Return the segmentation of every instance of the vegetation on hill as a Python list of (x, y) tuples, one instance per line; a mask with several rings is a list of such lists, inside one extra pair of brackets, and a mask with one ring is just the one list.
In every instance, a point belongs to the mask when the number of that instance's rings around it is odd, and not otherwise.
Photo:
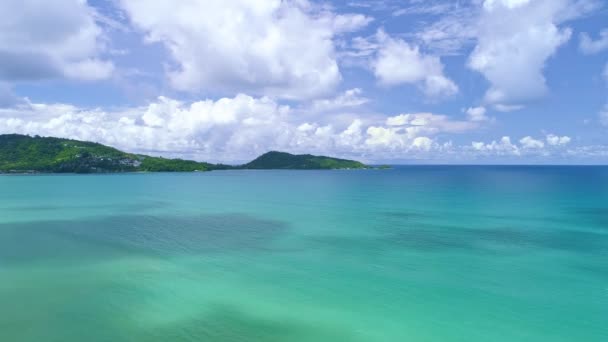
[(295, 155), (283, 152), (272, 151), (262, 155), (254, 160), (242, 166), (245, 169), (360, 169), (367, 168), (367, 166), (357, 161), (320, 156), (316, 156), (308, 154), (300, 155)]
[(96, 173), (145, 171), (150, 172), (184, 172), (235, 169), (356, 169), (367, 168), (367, 166), (356, 161), (319, 156), (307, 155), (294, 155), (282, 152), (269, 152), (244, 165), (234, 166), (215, 164), (178, 159), (169, 159), (128, 153), (97, 143), (58, 138), (9, 134), (0, 136), (0, 173), (16, 173), (33, 172), (56, 173)]
[(179, 159), (168, 159), (157, 157), (140, 156), (142, 157), (141, 165), (139, 167), (140, 171), (157, 172), (182, 172), (205, 171), (211, 170), (214, 165), (206, 163)]
[(152, 171), (207, 171), (210, 164), (176, 159), (168, 159), (125, 153), (114, 148), (95, 143), (67, 139), (10, 134), (8, 135), (0, 135), (0, 172), (38, 172), (61, 173), (67, 172), (74, 173), (119, 172)]

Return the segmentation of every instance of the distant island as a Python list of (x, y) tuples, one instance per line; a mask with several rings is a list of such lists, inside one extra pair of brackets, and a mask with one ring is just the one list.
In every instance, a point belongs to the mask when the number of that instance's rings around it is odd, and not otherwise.
[(262, 155), (250, 162), (241, 166), (244, 169), (361, 169), (367, 168), (369, 167), (357, 161), (320, 156), (316, 156), (308, 154), (300, 155), (295, 155), (283, 152), (272, 151)]
[(60, 138), (32, 136), (16, 134), (0, 135), (0, 173), (106, 173), (129, 172), (187, 172), (238, 169), (294, 169), (299, 170), (348, 169), (365, 169), (370, 167), (357, 161), (305, 154), (299, 155), (273, 151), (265, 153), (252, 161), (242, 165), (232, 165), (216, 164), (179, 159), (171, 159), (124, 152), (117, 149), (97, 143)]

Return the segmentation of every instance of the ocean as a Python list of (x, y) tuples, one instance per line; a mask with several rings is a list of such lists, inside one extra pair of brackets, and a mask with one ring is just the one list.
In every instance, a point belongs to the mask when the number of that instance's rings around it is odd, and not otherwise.
[(217, 171), (202, 173), (166, 173), (87, 175), (0, 175), (0, 341), (484, 341), (608, 341), (608, 167), (520, 166), (404, 166), (386, 170), (284, 171)]

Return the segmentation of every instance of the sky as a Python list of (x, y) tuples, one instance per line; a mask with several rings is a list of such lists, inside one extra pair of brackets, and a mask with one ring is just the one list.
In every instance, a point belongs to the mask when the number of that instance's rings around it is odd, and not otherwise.
[(0, 28), (0, 134), (11, 133), (61, 137), (98, 142), (131, 152), (216, 162), (239, 163), (271, 150), (329, 155), (376, 163), (415, 164), (608, 164), (608, 0), (355, 0), (333, 1), (297, 0), (2, 0)]

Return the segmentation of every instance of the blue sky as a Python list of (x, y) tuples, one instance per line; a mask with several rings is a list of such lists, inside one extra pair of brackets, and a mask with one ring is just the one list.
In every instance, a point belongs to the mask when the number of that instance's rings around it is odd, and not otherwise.
[(335, 155), (373, 162), (408, 163), (606, 164), (608, 158), (608, 4), (601, 0), (547, 0), (389, 1), (235, 0), (227, 1), (195, 0), (174, 1), (164, 0), (58, 0), (51, 2), (7, 0), (0, 3), (0, 12), (10, 14), (0, 25), (0, 133), (36, 134), (96, 141), (130, 151), (211, 161), (242, 162), (268, 150)]

